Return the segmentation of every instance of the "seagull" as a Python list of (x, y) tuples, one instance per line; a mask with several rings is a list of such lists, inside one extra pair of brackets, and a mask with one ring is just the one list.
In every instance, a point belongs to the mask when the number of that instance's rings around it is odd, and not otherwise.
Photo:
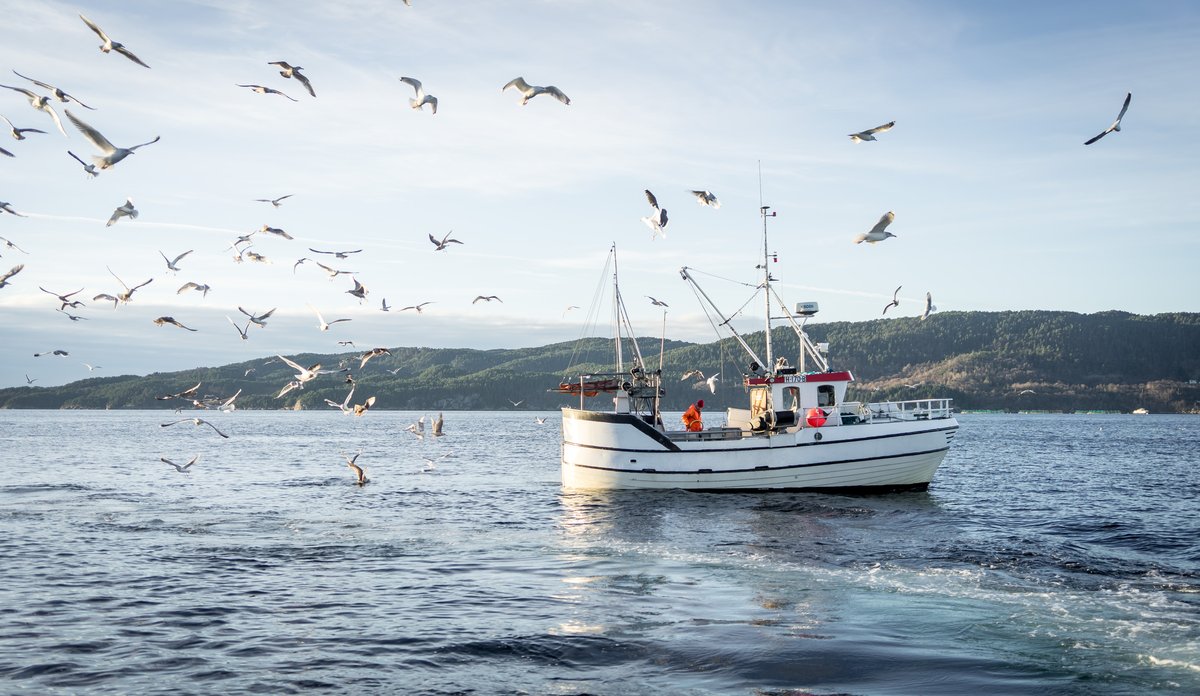
[(360, 253), (363, 249), (342, 251), (325, 251), (309, 248), (309, 250), (315, 253), (333, 255), (339, 259), (347, 259), (350, 254)]
[(51, 92), (52, 97), (65, 104), (73, 101), (86, 108), (92, 110), (96, 109), (87, 105), (71, 95), (60, 89), (50, 84), (23, 75), (14, 69), (13, 73), (20, 77), (29, 81)]
[(21, 217), (28, 217), (14, 210), (9, 203), (0, 201), (0, 212), (6, 212), (13, 215)]
[(285, 61), (268, 62), (268, 65), (277, 65), (280, 69), (280, 75), (286, 78), (293, 78), (299, 81), (312, 96), (315, 97), (315, 93), (308, 78), (299, 72), (304, 69), (299, 66), (291, 66)]
[(22, 249), (10, 240), (1, 236), (0, 237), (0, 242), (3, 242), (4, 246), (8, 248), (16, 249), (22, 253), (28, 254), (28, 252)]
[(39, 286), (42, 291), (56, 297), (61, 303), (59, 310), (64, 310), (68, 307), (77, 308), (85, 305), (81, 301), (68, 299), (74, 295), (82, 292), (83, 288), (66, 294), (59, 294)]
[(264, 223), (258, 232), (266, 233), (276, 235), (288, 240), (295, 239), (283, 229), (272, 227)]
[(715, 394), (716, 390), (716, 382), (719, 381), (719, 374), (721, 373), (717, 373), (707, 378), (705, 381), (711, 393)]
[(368, 361), (375, 357), (383, 355), (391, 355), (388, 349), (379, 347), (381, 348), (375, 348), (363, 354), (360, 358), (360, 370), (366, 365)]
[(1089, 145), (1094, 143), (1106, 135), (1112, 132), (1121, 130), (1120, 125), (1123, 118), (1131, 102), (1131, 93), (1128, 92), (1122, 107), (1115, 121), (1107, 128), (1099, 134), (1088, 140), (1083, 144)]
[(37, 378), (30, 378), (26, 372), (25, 377), (27, 381), (27, 385), (30, 385), (35, 384), (33, 383), (37, 381)]
[(350, 402), (353, 396), (355, 389), (353, 386), (341, 404), (330, 399), (324, 399), (325, 403), (334, 408), (337, 408), (341, 410), (343, 414), (348, 415), (354, 411), (350, 406)]
[(237, 409), (234, 402), (242, 392), (240, 388), (235, 394), (223, 402), (219, 407), (220, 411), (229, 412)]
[(665, 229), (668, 223), (667, 210), (659, 207), (657, 200), (653, 193), (646, 189), (644, 193), (653, 211), (651, 215), (640, 218), (652, 231), (652, 239), (655, 239), (660, 233), (665, 239), (666, 235)]
[(848, 135), (854, 143), (866, 141), (876, 141), (875, 134), (885, 132), (889, 130), (895, 125), (895, 121), (890, 122), (858, 133)]
[(341, 340), (337, 341), (337, 345), (348, 346), (354, 346), (355, 344), (353, 340)]
[(381, 311), (388, 312), (391, 308), (387, 303), (385, 298), (382, 299), (381, 308), (380, 306)]
[(163, 326), (165, 324), (170, 324), (182, 329), (193, 332), (196, 332), (197, 330), (186, 326), (177, 320), (170, 316), (161, 316), (153, 320), (153, 323), (159, 326)]
[(657, 306), (666, 307), (670, 306), (666, 303), (651, 296), (645, 296), (651, 301), (652, 305)]
[(575, 309), (579, 309), (579, 306), (572, 305), (568, 305), (564, 310), (562, 314), (564, 318), (566, 314), (567, 313)]
[[(358, 272), (355, 271), (347, 271), (335, 269), (320, 263), (321, 262), (314, 261), (315, 264), (326, 272), (331, 280), (341, 274), (352, 275)], [(299, 260), (296, 265), (299, 265)]]
[(244, 255), (251, 260), (257, 262), (266, 264), (271, 263), (266, 256), (253, 252), (247, 250), (244, 251)]
[(274, 308), (260, 315), (255, 315), (238, 306), (238, 310), (249, 318), (250, 322), (260, 327), (266, 327), (266, 319), (270, 317), (277, 308)]
[(921, 381), (914, 384), (905, 384), (904, 387), (907, 388), (911, 389), (916, 388), (924, 384), (924, 381)]
[(524, 402), (524, 400), (514, 401), (513, 402), (510, 398), (510, 403), (515, 407), (517, 407)]
[(45, 131), (34, 128), (17, 128), (6, 116), (0, 115), (0, 116), (9, 126), (12, 137), (16, 140), (22, 140), (26, 139), (25, 133), (29, 132), (45, 134)]
[(336, 319), (331, 322), (326, 322), (320, 312), (311, 305), (307, 305), (316, 315), (318, 319), (320, 331), (324, 332), (328, 330), (331, 325), (341, 322), (347, 322), (353, 320), (349, 318), (344, 318)]
[(425, 465), (422, 470), (422, 473), (434, 470), (436, 467), (436, 462), (443, 460), (451, 456), (451, 452), (446, 452), (436, 459), (429, 457), (421, 456), (425, 463)]
[(529, 100), (541, 94), (549, 94), (565, 105), (570, 105), (571, 101), (568, 96), (558, 88), (552, 85), (542, 86), (530, 85), (521, 77), (516, 77), (502, 87), (502, 92), (512, 87), (519, 91), (523, 96), (521, 103), (523, 106), (527, 104)]
[(858, 244), (865, 241), (872, 244), (885, 240), (890, 237), (896, 237), (896, 235), (886, 231), (886, 227), (893, 222), (895, 217), (894, 212), (889, 211), (883, 215), (877, 223), (868, 232), (857, 235), (854, 239), (854, 243)]
[(682, 376), (680, 381), (685, 381), (693, 378), (701, 380), (706, 379), (702, 371), (697, 369), (684, 372)]
[(214, 425), (209, 421), (199, 418), (185, 418), (173, 422), (160, 424), (160, 427), (168, 427), (179, 423), (190, 422), (197, 426), (203, 425), (207, 425), (223, 438), (229, 439), (228, 435), (222, 432)]
[(95, 366), (92, 365), (87, 363), (80, 363), (84, 366), (90, 371), (88, 372), (92, 372), (96, 369), (103, 369), (102, 366), (97, 365)]
[(148, 280), (143, 283), (131, 288), (113, 272), (106, 266), (109, 271), (122, 285), (127, 290), (123, 293), (118, 293), (115, 299), (120, 302), (127, 303), (131, 300), (133, 293), (138, 289), (152, 282), (153, 278)]
[(445, 250), (450, 243), (463, 244), (461, 241), (450, 238), (451, 230), (440, 241), (431, 234), (429, 234), (429, 239), (435, 246), (435, 251)]
[(241, 87), (248, 88), (257, 93), (262, 94), (275, 94), (283, 96), (294, 102), (299, 101), (281, 91), (273, 88), (255, 84), (236, 84), (236, 86)]
[(69, 352), (64, 350), (58, 349), (53, 349), (55, 350), (38, 353), (33, 354), (33, 357), (51, 356), (55, 356), (64, 357), (69, 356)]
[(414, 310), (419, 314), (423, 312), (423, 307), (434, 302), (428, 300), (427, 302), (423, 302), (416, 305), (408, 306), (400, 309), (399, 311)]
[(539, 425), (543, 425), (546, 424), (547, 418), (545, 417), (535, 417), (535, 423)]
[(190, 398), (195, 396), (199, 388), (202, 384), (202, 382), (198, 382), (197, 384), (190, 388), (184, 390), (178, 393), (155, 397), (156, 400), (168, 400), (176, 398)]
[(480, 301), (490, 302), (494, 300), (502, 303), (503, 302), (499, 297), (494, 295), (486, 296), (478, 295), (472, 302), (472, 304), (476, 304)]
[(303, 384), (315, 379), (321, 373), (320, 369), (322, 364), (318, 363), (307, 368), (305, 368), (294, 362), (280, 355), (276, 355), (280, 360), (297, 371), (295, 379), (303, 389)]
[(409, 425), (405, 428), (406, 431), (414, 433), (414, 434), (423, 435), (426, 416), (422, 415), (416, 422)]
[(3, 148), (0, 148), (0, 154), (10, 157), (15, 157), (15, 155), (11, 152)]
[(692, 195), (696, 196), (698, 204), (716, 209), (720, 208), (720, 203), (716, 196), (709, 191), (705, 190), (691, 190)]
[(277, 208), (281, 206), (282, 201), (293, 196), (295, 194), (289, 194), (273, 199), (255, 199), (255, 202), (266, 202)]
[[(229, 319), (229, 324), (233, 324), (234, 329), (238, 330), (238, 334), (241, 338), (242, 341), (250, 341), (250, 336), (246, 335), (249, 330), (250, 332), (250, 322), (246, 322), (246, 328), (242, 329), (234, 320), (229, 318), (228, 314), (226, 314), (226, 319)], [(251, 374), (247, 372), (246, 374)], [(252, 366), (251, 370), (253, 370)], [(245, 375), (241, 377), (245, 377)]]
[(365, 485), (368, 481), (366, 474), (363, 468), (356, 464), (356, 461), (361, 454), (361, 451), (350, 457), (342, 453), (342, 455), (346, 460), (348, 466), (354, 474), (357, 485), (361, 486)]
[(883, 309), (882, 315), (886, 315), (886, 313), (890, 308), (899, 306), (898, 293), (903, 286), (898, 286), (894, 292), (893, 298), (892, 302), (888, 303)]
[(354, 283), (354, 288), (345, 292), (359, 298), (364, 301), (366, 296), (369, 292), (366, 287), (361, 284), (357, 279), (352, 279)]
[[(105, 226), (113, 226), (122, 217), (129, 217), (133, 219), (137, 218), (139, 213), (135, 207), (131, 199), (127, 198), (126, 202), (121, 206), (115, 209)], [(170, 261), (168, 265), (170, 268)]]
[(410, 107), (415, 110), (423, 110), (424, 104), (430, 104), (432, 109), (432, 113), (436, 115), (438, 103), (437, 98), (424, 92), (421, 82), (415, 78), (407, 77), (400, 77), (399, 80), (413, 87), (415, 91), (415, 98), (409, 98)]
[(188, 473), (188, 469), (198, 460), (200, 455), (196, 455), (189, 460), (186, 464), (180, 465), (168, 459), (160, 457), (160, 461), (168, 464), (175, 468), (180, 473)]
[(109, 294), (105, 293), (101, 293), (93, 297), (93, 301), (97, 301), (101, 300), (110, 301), (114, 303), (114, 308), (115, 310), (118, 302), (119, 302), (118, 298)]
[(159, 252), (166, 262), (168, 270), (176, 272), (180, 270), (176, 265), (181, 259), (192, 253), (195, 250), (189, 250), (177, 256), (173, 259), (170, 259), (160, 251)]
[(78, 162), (79, 162), (90, 179), (100, 175), (95, 165), (86, 163), (77, 155), (71, 151), (67, 150), (68, 154)]
[(155, 143), (160, 140), (160, 136), (156, 136), (153, 140), (126, 148), (120, 148), (115, 146), (94, 128), (73, 115), (67, 108), (65, 112), (68, 118), (82, 134), (102, 152), (102, 156), (93, 156), (92, 161), (101, 169), (108, 169), (135, 152), (139, 148)]
[(189, 281), (183, 285), (177, 290), (177, 294), (181, 294), (188, 290), (194, 290), (202, 292), (202, 296), (206, 298), (208, 292), (212, 288), (206, 284), (200, 284)]
[(352, 414), (357, 417), (362, 415), (373, 406), (376, 400), (376, 396), (371, 396), (362, 404), (357, 404), (352, 406)]
[(932, 305), (932, 298), (931, 293), (927, 291), (926, 295), (925, 306), (921, 319), (923, 321), (928, 317), (930, 313), (937, 310), (936, 306)]
[(60, 131), (66, 136), (66, 132), (57, 113), (50, 104), (50, 98), (45, 96), (39, 95), (27, 89), (5, 85), (0, 86), (25, 94), (33, 108), (46, 113), (51, 117)]
[(120, 43), (112, 41), (99, 26), (81, 14), (80, 17), (86, 25), (94, 31), (103, 42), (99, 48), (101, 52), (108, 53), (114, 50), (123, 55), (132, 61), (147, 68), (150, 67)]
[(1035, 390), (1029, 389), (1025, 389), (1018, 392), (1018, 395), (1031, 394), (1036, 394)]
[(443, 429), (444, 421), (442, 413), (440, 411), (437, 417), (432, 424), (432, 434), (435, 436), (440, 436), (444, 435)]
[(65, 314), (71, 321), (87, 320), (87, 318), (79, 315), (74, 315), (60, 308), (55, 311)]

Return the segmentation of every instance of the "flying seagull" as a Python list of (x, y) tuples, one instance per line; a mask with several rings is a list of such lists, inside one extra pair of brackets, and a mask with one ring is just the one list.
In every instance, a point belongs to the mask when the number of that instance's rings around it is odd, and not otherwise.
[(652, 192), (647, 189), (644, 193), (653, 211), (651, 215), (640, 218), (652, 230), (652, 239), (655, 239), (660, 233), (665, 239), (666, 235), (665, 229), (668, 221), (666, 209), (660, 208), (656, 198)]
[(320, 369), (322, 364), (318, 363), (307, 368), (303, 367), (295, 362), (280, 355), (276, 355), (280, 360), (297, 371), (295, 380), (300, 386), (316, 378), (321, 373)]
[(250, 322), (248, 322), (245, 328), (242, 328), (227, 315), (226, 317), (229, 322), (233, 325), (238, 332), (242, 340), (248, 340), (248, 333)]
[(896, 235), (886, 231), (886, 227), (894, 221), (895, 217), (894, 212), (889, 211), (883, 215), (877, 223), (868, 232), (857, 235), (854, 239), (854, 243), (858, 244), (865, 241), (872, 244), (885, 240), (890, 237), (896, 237)]
[(262, 327), (266, 327), (266, 320), (276, 311), (276, 307), (260, 315), (255, 315), (238, 306), (238, 310), (249, 318), (250, 323)]
[(80, 157), (71, 151), (67, 150), (68, 154), (80, 164), (89, 178), (97, 177), (99, 173), (95, 165), (84, 162)]
[(414, 310), (419, 314), (423, 312), (423, 307), (427, 305), (432, 303), (432, 301), (426, 301), (428, 302), (423, 302), (416, 305), (407, 306), (400, 309), (399, 311)]
[(299, 101), (281, 91), (273, 88), (255, 84), (236, 84), (236, 86), (241, 87), (248, 88), (257, 93), (262, 94), (275, 94), (280, 95), (294, 102)]
[(87, 105), (71, 95), (60, 89), (50, 84), (31, 78), (20, 73), (13, 69), (14, 74), (35, 84), (51, 92), (52, 97), (65, 104), (73, 101), (83, 107), (92, 110), (96, 109)]
[(127, 303), (131, 300), (133, 293), (138, 289), (152, 282), (153, 278), (149, 279), (141, 284), (133, 287), (128, 286), (128, 285), (106, 266), (111, 274), (119, 281), (126, 290), (122, 293), (118, 293), (116, 297), (116, 301)]
[(173, 259), (169, 258), (159, 250), (160, 254), (166, 262), (168, 270), (176, 272), (180, 270), (176, 264), (182, 259), (193, 252), (195, 250), (189, 250), (177, 256)]
[(190, 281), (183, 285), (177, 290), (177, 294), (181, 294), (188, 290), (194, 290), (202, 292), (203, 297), (207, 297), (207, 292), (211, 290), (211, 287), (207, 284), (200, 284)]
[(309, 250), (315, 253), (333, 255), (339, 259), (347, 259), (350, 254), (360, 253), (363, 249), (340, 251), (325, 251), (309, 248)]
[(288, 240), (292, 240), (295, 238), (281, 228), (272, 227), (264, 223), (261, 228), (256, 231), (278, 236)]
[(440, 411), (437, 417), (432, 424), (432, 434), (435, 436), (440, 436), (444, 435), (443, 426), (444, 428), (444, 420), (443, 415)]
[(55, 350), (38, 353), (33, 354), (33, 357), (52, 356), (66, 357), (69, 356), (69, 352), (64, 350), (58, 349), (53, 349)]
[(342, 454), (345, 459), (348, 466), (354, 474), (356, 483), (361, 487), (368, 482), (365, 471), (363, 468), (356, 464), (356, 461), (362, 453), (358, 452), (352, 457)]
[(114, 210), (105, 226), (111, 226), (117, 223), (121, 217), (129, 217), (133, 219), (137, 218), (139, 213), (135, 207), (131, 199), (127, 199), (125, 203)]
[(1084, 143), (1086, 145), (1092, 144), (1099, 140), (1106, 135), (1112, 132), (1121, 130), (1120, 125), (1123, 118), (1131, 102), (1131, 93), (1128, 92), (1122, 107), (1115, 121), (1110, 126), (1100, 133)]
[(102, 52), (107, 53), (114, 50), (123, 55), (132, 61), (147, 68), (150, 67), (129, 50), (121, 43), (112, 41), (99, 26), (81, 14), (80, 17), (86, 25), (94, 31), (103, 42), (98, 49)]
[(875, 134), (885, 132), (889, 130), (895, 125), (895, 121), (890, 122), (858, 133), (848, 135), (854, 143), (866, 141), (876, 141)]
[(24, 269), (24, 264), (18, 264), (2, 275), (0, 275), (0, 289), (9, 285), (8, 280), (13, 277)]
[(155, 397), (156, 400), (168, 400), (178, 398), (182, 399), (194, 397), (197, 393), (199, 388), (203, 383), (199, 381), (196, 385), (177, 393)]
[(437, 98), (424, 92), (422, 84), (418, 79), (409, 77), (400, 77), (399, 80), (413, 87), (415, 91), (415, 98), (409, 98), (410, 107), (415, 110), (423, 110), (424, 104), (430, 104), (433, 114), (437, 113), (438, 102)]
[(368, 289), (364, 286), (356, 279), (352, 278), (354, 285), (353, 289), (345, 291), (347, 293), (359, 298), (360, 300), (365, 300), (365, 298), (369, 293)]
[(65, 112), (68, 118), (83, 135), (101, 151), (102, 156), (93, 156), (92, 160), (101, 170), (110, 168), (140, 148), (159, 141), (161, 136), (156, 136), (153, 140), (126, 148), (120, 148), (115, 146), (93, 127), (79, 119), (66, 108)]
[(295, 194), (288, 194), (274, 199), (255, 199), (255, 202), (266, 202), (277, 208), (282, 205), (282, 201), (293, 196)]
[(894, 292), (893, 298), (892, 302), (888, 303), (883, 309), (882, 315), (886, 315), (887, 311), (892, 307), (899, 307), (898, 293), (903, 286), (898, 286)]
[(651, 301), (652, 305), (657, 306), (666, 307), (670, 306), (666, 303), (651, 296), (645, 296)]
[(375, 348), (363, 354), (360, 358), (360, 370), (366, 365), (368, 361), (375, 357), (383, 355), (391, 355), (390, 350), (380, 347), (379, 348)]
[(386, 312), (391, 311), (391, 307), (387, 303), (386, 298), (382, 298), (380, 310)]
[(160, 427), (168, 427), (179, 423), (190, 422), (197, 426), (203, 425), (207, 425), (223, 438), (229, 439), (228, 435), (222, 432), (214, 425), (209, 421), (199, 418), (185, 418), (173, 422), (160, 424)]
[(693, 378), (704, 381), (705, 377), (702, 371), (698, 369), (692, 369), (694, 370), (689, 370), (683, 373), (681, 377), (681, 381), (685, 381)]
[(445, 250), (448, 244), (454, 243), (459, 244), (464, 244), (459, 240), (450, 238), (451, 230), (440, 241), (431, 234), (429, 234), (429, 241), (435, 245), (435, 251)]
[(8, 202), (0, 201), (0, 212), (6, 212), (13, 215), (21, 217), (28, 217), (14, 210)]
[(320, 331), (324, 332), (329, 330), (329, 327), (333, 324), (350, 321), (353, 319), (347, 318), (342, 318), (336, 319), (330, 322), (326, 322), (320, 312), (316, 308), (311, 305), (308, 305), (309, 309), (315, 313), (318, 319)]
[(188, 469), (198, 460), (200, 455), (196, 455), (189, 460), (186, 464), (180, 465), (166, 458), (160, 457), (160, 461), (168, 464), (175, 468), (179, 473), (188, 473)]
[(23, 253), (28, 254), (28, 252), (22, 249), (10, 240), (1, 236), (0, 237), (0, 242), (3, 242), (4, 246), (8, 248), (12, 248)]
[(308, 78), (299, 72), (304, 69), (299, 66), (292, 66), (285, 61), (275, 61), (267, 63), (270, 65), (277, 65), (280, 69), (280, 75), (286, 78), (293, 78), (299, 81), (312, 96), (315, 97), (315, 93)]
[(705, 379), (705, 383), (713, 395), (716, 391), (716, 382), (719, 381), (719, 372)]
[(529, 85), (522, 77), (516, 77), (503, 86), (501, 92), (513, 87), (523, 95), (521, 104), (526, 105), (529, 100), (541, 94), (549, 94), (565, 105), (570, 105), (571, 101), (568, 96), (558, 88), (552, 85), (546, 86)]
[(698, 204), (716, 209), (720, 208), (720, 203), (716, 196), (709, 191), (705, 190), (691, 190), (692, 195), (696, 196)]
[(34, 133), (45, 134), (45, 131), (34, 128), (17, 128), (6, 116), (0, 115), (0, 116), (9, 126), (12, 137), (17, 140), (22, 140), (26, 139), (25, 133), (30, 132)]
[(65, 136), (67, 135), (65, 130), (57, 113), (50, 104), (50, 98), (45, 96), (39, 95), (27, 89), (5, 85), (0, 85), (2, 87), (23, 93), (28, 99), (31, 106), (36, 109), (47, 113), (52, 119), (60, 131)]
[(38, 378), (30, 378), (26, 372), (25, 376), (28, 385), (32, 385), (36, 382)]
[(161, 316), (153, 320), (153, 323), (159, 326), (162, 326), (166, 324), (170, 324), (179, 328), (192, 332), (196, 332), (197, 330), (186, 326), (177, 320), (170, 316)]
[(472, 304), (476, 304), (480, 301), (490, 302), (494, 300), (502, 303), (503, 302), (498, 296), (492, 295), (486, 296), (478, 295), (472, 302)]
[(59, 310), (64, 310), (68, 307), (76, 308), (84, 305), (81, 301), (69, 299), (74, 295), (82, 292), (83, 288), (66, 294), (59, 294), (40, 286), (38, 287), (42, 291), (56, 297), (61, 303)]
[(938, 310), (932, 303), (932, 298), (931, 293), (927, 291), (926, 295), (924, 311), (920, 319), (923, 321), (929, 316), (931, 312)]
[(11, 152), (3, 148), (0, 148), (0, 154), (10, 157), (15, 157), (15, 155)]

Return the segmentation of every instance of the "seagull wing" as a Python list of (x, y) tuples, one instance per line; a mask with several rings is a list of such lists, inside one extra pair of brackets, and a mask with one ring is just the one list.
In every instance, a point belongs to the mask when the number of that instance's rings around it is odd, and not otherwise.
[(31, 82), (43, 88), (52, 92), (55, 90), (54, 86), (29, 77), (24, 75), (23, 75), (14, 69), (12, 72), (18, 76)]
[(207, 425), (215, 431), (219, 435), (223, 438), (229, 439), (229, 436), (218, 429), (215, 425), (208, 421), (203, 419), (196, 419), (198, 424), (202, 424)]
[(84, 136), (106, 155), (114, 153), (117, 149), (98, 131), (72, 114), (68, 108), (65, 112), (68, 118)]
[(114, 44), (112, 49), (123, 55), (132, 61), (146, 68), (150, 68), (150, 66), (145, 63), (128, 49), (122, 45), (118, 44)]
[(1127, 97), (1124, 101), (1123, 105), (1114, 124), (1119, 131), (1119, 125), (1125, 114), (1130, 104), (1132, 95), (1131, 93), (1127, 93)]
[(278, 358), (286, 364), (299, 372), (304, 372), (305, 368), (293, 361), (280, 355), (277, 355)]
[(519, 92), (525, 93), (532, 90), (531, 86), (522, 77), (518, 76), (507, 83), (503, 86), (501, 91), (504, 91), (511, 87), (515, 87)]
[(171, 265), (178, 263), (181, 259), (192, 253), (195, 250), (189, 250), (177, 256), (171, 261)]
[(545, 92), (549, 94), (565, 105), (570, 105), (571, 101), (569, 97), (558, 88), (552, 85), (545, 87)]
[(111, 39), (107, 36), (101, 28), (93, 22), (81, 14), (79, 16), (86, 25), (97, 34), (99, 38), (107, 44), (111, 43)]
[(872, 135), (879, 133), (885, 132), (889, 130), (895, 125), (895, 120), (877, 127), (866, 130), (864, 133)]
[(294, 72), (294, 77), (299, 80), (311, 96), (315, 97), (315, 92), (308, 78), (304, 75), (298, 72)]
[(875, 235), (883, 232), (886, 228), (889, 225), (893, 222), (895, 217), (893, 212), (890, 211), (885, 213), (871, 230), (868, 234)]
[(419, 101), (423, 99), (424, 95), (422, 84), (419, 79), (408, 77), (399, 77), (400, 81), (413, 87), (415, 91), (416, 99)]
[(648, 189), (644, 191), (644, 192), (647, 199), (651, 207), (658, 211), (659, 205), (656, 198), (652, 192)]

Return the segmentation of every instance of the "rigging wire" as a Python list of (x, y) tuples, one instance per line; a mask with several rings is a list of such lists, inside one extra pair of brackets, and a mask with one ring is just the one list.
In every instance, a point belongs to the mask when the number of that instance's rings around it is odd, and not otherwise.
[(609, 276), (613, 255), (610, 251), (606, 258), (604, 266), (598, 279), (591, 303), (574, 346), (567, 366), (563, 372), (563, 379), (571, 376), (574, 366), (587, 360), (590, 356), (590, 348), (581, 357), (580, 353), (584, 350), (585, 340), (595, 333), (599, 320), (604, 287)]

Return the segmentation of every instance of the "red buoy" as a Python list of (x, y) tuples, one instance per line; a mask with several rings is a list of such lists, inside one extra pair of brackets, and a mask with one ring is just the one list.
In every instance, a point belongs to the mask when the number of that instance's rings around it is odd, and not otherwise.
[(820, 427), (824, 425), (827, 419), (825, 412), (820, 408), (814, 407), (807, 410), (806, 415), (807, 424), (812, 427)]

